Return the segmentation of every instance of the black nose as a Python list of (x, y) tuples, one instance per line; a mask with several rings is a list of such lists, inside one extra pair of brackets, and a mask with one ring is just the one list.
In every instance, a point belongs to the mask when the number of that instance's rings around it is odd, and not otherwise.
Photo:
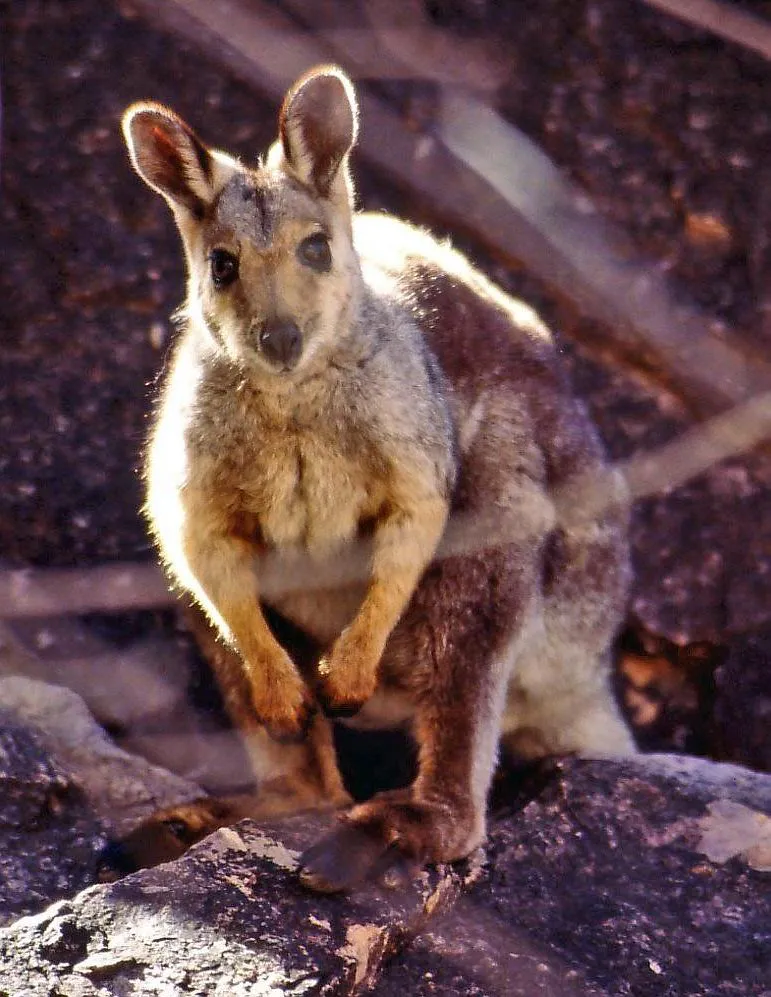
[(262, 354), (273, 365), (283, 368), (293, 368), (299, 359), (302, 348), (302, 337), (299, 328), (291, 319), (279, 318), (267, 319), (259, 332), (259, 343)]

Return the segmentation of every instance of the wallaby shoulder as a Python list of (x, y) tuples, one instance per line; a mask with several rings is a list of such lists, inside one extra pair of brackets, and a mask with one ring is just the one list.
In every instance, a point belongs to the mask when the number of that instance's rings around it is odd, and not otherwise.
[[(446, 241), (439, 241), (427, 232), (386, 214), (362, 213), (354, 217), (354, 238), (366, 279), (402, 303), (420, 329), (428, 349), (441, 369), (462, 455), (473, 457), (472, 446), (480, 443), (478, 432), (492, 419), (521, 428), (520, 445), (527, 439), (543, 456), (543, 483), (558, 485), (577, 473), (605, 464), (605, 450), (583, 403), (576, 397), (554, 337), (532, 308), (497, 287)], [(500, 454), (506, 454), (507, 440), (497, 440)], [(517, 445), (517, 434), (511, 434), (508, 449)]]

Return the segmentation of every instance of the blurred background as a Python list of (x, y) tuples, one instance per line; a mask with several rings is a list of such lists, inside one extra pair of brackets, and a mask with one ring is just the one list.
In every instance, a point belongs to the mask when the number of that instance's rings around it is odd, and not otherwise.
[(118, 741), (208, 784), (216, 781), (206, 757), (214, 690), (183, 622), (171, 608), (141, 518), (140, 459), (154, 387), (174, 332), (169, 317), (184, 295), (183, 261), (170, 214), (131, 172), (118, 127), (123, 108), (139, 98), (167, 102), (209, 142), (254, 161), (275, 136), (278, 105), (287, 86), (312, 64), (336, 61), (355, 78), (362, 102), (361, 142), (353, 160), (360, 206), (394, 212), (452, 238), (493, 279), (537, 308), (555, 332), (575, 384), (594, 415), (612, 457), (628, 471), (637, 500), (633, 531), (635, 582), (629, 617), (617, 650), (618, 692), (643, 748), (684, 751), (771, 771), (771, 224), (769, 67), (771, 30), (768, 3), (644, 0), (401, 0), (15, 0), (0, 5), (2, 19), (0, 204), (0, 673), (40, 677), (76, 689)]

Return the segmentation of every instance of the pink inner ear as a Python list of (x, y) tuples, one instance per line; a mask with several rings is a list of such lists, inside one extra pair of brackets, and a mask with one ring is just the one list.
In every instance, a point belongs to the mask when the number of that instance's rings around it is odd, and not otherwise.
[(153, 138), (157, 143), (166, 145), (168, 147), (173, 148), (173, 144), (170, 140), (167, 131), (155, 123), (151, 129)]
[(178, 150), (167, 130), (158, 124), (154, 124), (151, 129), (151, 138), (156, 148), (156, 154), (168, 163), (173, 163), (178, 170), (182, 167), (182, 161)]
[(142, 160), (151, 174), (154, 181), (164, 188), (178, 189), (181, 181), (186, 179), (183, 160), (175, 143), (166, 128), (161, 124), (153, 122), (147, 131)]

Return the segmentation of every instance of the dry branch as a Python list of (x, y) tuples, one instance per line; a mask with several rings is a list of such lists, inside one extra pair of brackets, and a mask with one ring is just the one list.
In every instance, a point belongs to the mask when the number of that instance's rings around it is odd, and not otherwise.
[(121, 563), (90, 567), (66, 569), (44, 568), (29, 568), (0, 571), (0, 618), (39, 617), (92, 612), (120, 612), (138, 609), (167, 607), (173, 604), (174, 599), (158, 566), (152, 563)]
[(643, 0), (647, 4), (665, 12), (678, 19), (710, 32), (726, 40), (740, 45), (763, 56), (767, 59), (771, 59), (771, 25), (762, 19), (737, 9), (728, 4), (714, 0)]

